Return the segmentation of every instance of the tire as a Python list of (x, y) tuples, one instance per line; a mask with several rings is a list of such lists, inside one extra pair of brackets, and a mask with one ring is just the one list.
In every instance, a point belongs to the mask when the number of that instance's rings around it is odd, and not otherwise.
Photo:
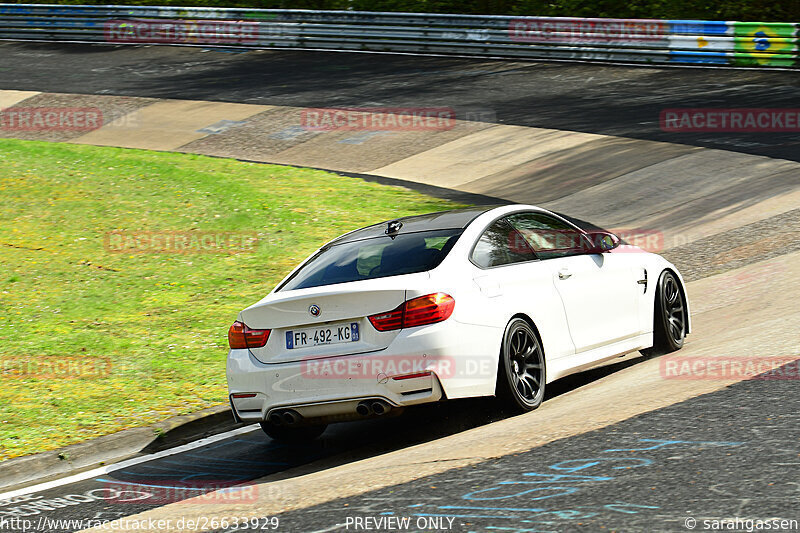
[(300, 443), (312, 441), (318, 438), (327, 428), (326, 424), (296, 427), (278, 426), (264, 420), (260, 425), (265, 434), (275, 441), (286, 443)]
[(653, 346), (640, 352), (646, 356), (650, 357), (667, 354), (678, 350), (683, 346), (686, 333), (687, 320), (686, 303), (680, 282), (672, 272), (664, 271), (659, 278), (655, 296), (654, 309)]
[(541, 343), (535, 331), (524, 319), (515, 318), (507, 325), (503, 340), (499, 365), (497, 385), (497, 395), (505, 407), (519, 413), (531, 411), (539, 407), (544, 399), (546, 375), (545, 359)]

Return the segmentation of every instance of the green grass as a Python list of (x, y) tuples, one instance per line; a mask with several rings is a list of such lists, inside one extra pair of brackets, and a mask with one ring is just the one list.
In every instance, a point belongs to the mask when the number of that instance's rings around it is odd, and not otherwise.
[[(0, 459), (39, 452), (225, 402), (226, 332), (238, 311), (264, 296), (290, 269), (322, 243), (348, 230), (390, 218), (459, 206), (400, 188), (383, 186), (320, 171), (249, 163), (191, 155), (0, 139)], [(109, 249), (103, 240), (112, 232), (256, 232), (259, 240), (254, 250), (239, 249), (229, 253), (119, 253)], [(41, 363), (51, 364), (70, 360), (79, 377), (48, 376)]]

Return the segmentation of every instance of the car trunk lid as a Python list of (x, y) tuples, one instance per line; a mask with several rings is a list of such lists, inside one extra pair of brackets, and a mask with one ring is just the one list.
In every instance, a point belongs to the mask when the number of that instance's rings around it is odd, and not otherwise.
[(368, 316), (396, 309), (406, 300), (406, 289), (428, 279), (427, 272), (389, 278), (383, 278), (283, 292), (273, 293), (260, 302), (242, 311), (239, 319), (252, 329), (270, 329), (271, 333), (265, 347), (249, 349), (259, 361), (266, 363), (281, 363), (375, 351), (385, 349), (397, 335), (398, 331), (379, 332), (369, 323)]

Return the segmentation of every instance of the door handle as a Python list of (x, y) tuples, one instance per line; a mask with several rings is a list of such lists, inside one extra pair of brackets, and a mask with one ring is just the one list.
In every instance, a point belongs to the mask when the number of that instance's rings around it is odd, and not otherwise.
[(648, 283), (648, 278), (647, 271), (645, 268), (643, 271), (643, 278), (638, 280), (636, 284), (643, 285), (644, 287), (644, 291), (646, 294)]
[(569, 278), (573, 275), (567, 270), (565, 269), (558, 271), (558, 277), (560, 280), (564, 280)]

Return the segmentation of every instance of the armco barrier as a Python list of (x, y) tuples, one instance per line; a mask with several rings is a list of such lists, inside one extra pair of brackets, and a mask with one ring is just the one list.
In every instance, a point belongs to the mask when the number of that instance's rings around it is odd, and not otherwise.
[(755, 67), (798, 67), (798, 24), (679, 20), (610, 19), (494, 16), (339, 11), (277, 10), (134, 6), (80, 6), (29, 4), (0, 4), (0, 39), (219, 46), (455, 54), (488, 57), (577, 60), (672, 64), (737, 65)]

